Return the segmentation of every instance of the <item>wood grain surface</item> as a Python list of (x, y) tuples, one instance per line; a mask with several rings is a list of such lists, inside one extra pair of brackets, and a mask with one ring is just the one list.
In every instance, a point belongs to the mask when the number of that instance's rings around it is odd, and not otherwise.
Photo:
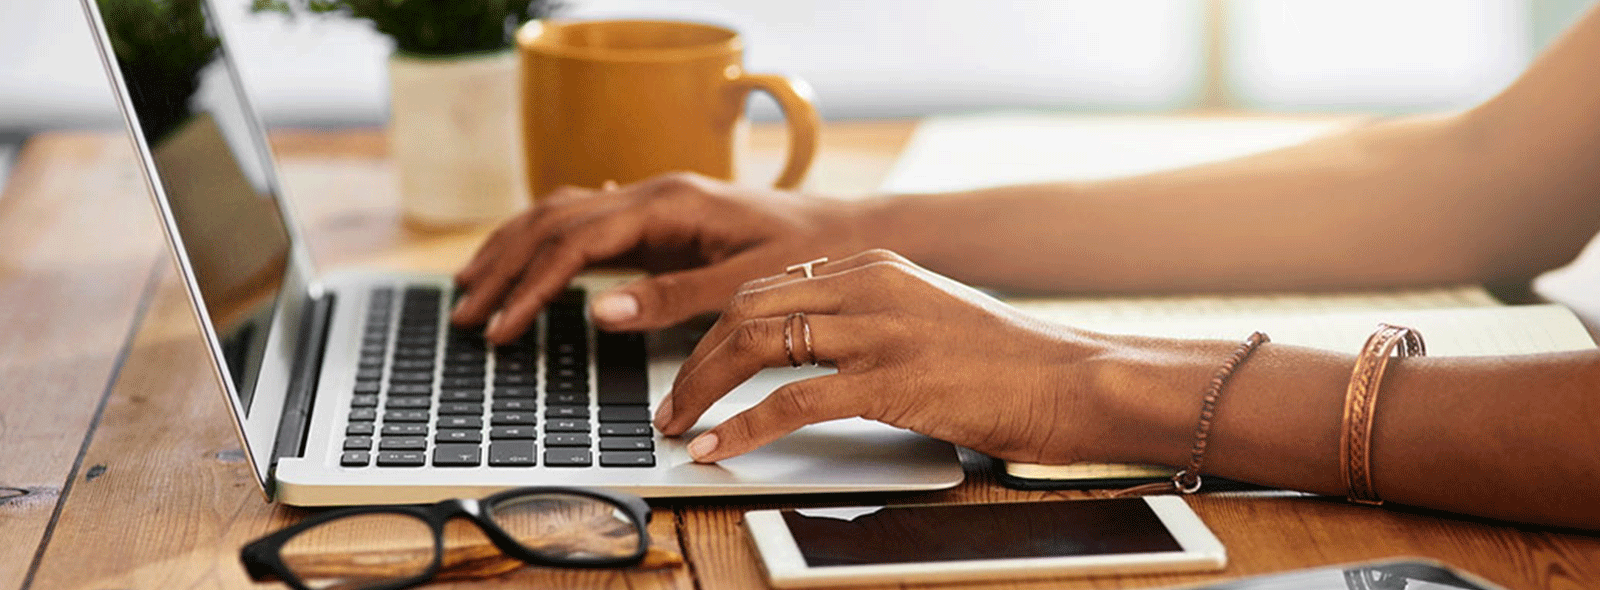
[[(125, 139), (118, 135), (75, 134), (38, 136), (26, 146), (0, 208), (0, 382), (0, 489), (0, 513), (0, 588), (74, 589), (252, 587), (238, 561), (238, 549), (248, 540), (307, 515), (307, 511), (264, 503), (243, 458), (216, 386), (210, 380), (201, 341), (159, 236)], [(1210, 495), (1188, 500), (1228, 547), (1231, 562), (1221, 574), (1107, 577), (953, 585), (962, 588), (1128, 588), (1165, 587), (1328, 564), (1405, 556), (1438, 559), (1512, 588), (1600, 588), (1600, 536), (1490, 523), (1399, 508), (1376, 509), (1292, 494)], [(450, 271), (472, 252), (487, 227), (434, 233), (410, 228), (397, 214), (393, 176), (380, 132), (289, 132), (273, 136), (288, 189), (321, 268), (355, 266)], [(1035, 501), (1085, 498), (1082, 492), (1022, 492), (997, 486), (984, 459), (968, 455), (969, 480), (953, 490), (920, 494), (689, 500), (656, 503), (651, 535), (664, 546), (683, 552), (687, 566), (665, 571), (575, 571), (523, 568), (493, 579), (432, 585), (444, 588), (764, 588), (762, 573), (740, 524), (743, 511), (768, 507), (941, 502)], [(880, 181), (912, 128), (908, 122), (829, 124), (809, 189), (830, 193), (867, 192)], [(776, 171), (784, 143), (778, 128), (757, 128), (746, 174), (763, 179)]]

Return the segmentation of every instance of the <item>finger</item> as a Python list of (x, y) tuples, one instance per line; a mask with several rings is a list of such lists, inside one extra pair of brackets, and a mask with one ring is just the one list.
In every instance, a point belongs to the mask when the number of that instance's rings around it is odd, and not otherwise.
[[(909, 264), (908, 260), (898, 254), (886, 249), (869, 249), (838, 260), (831, 260), (812, 265), (814, 277), (846, 271), (877, 262), (904, 262)], [(784, 267), (784, 272), (765, 276), (746, 283), (743, 287), (752, 289), (778, 285), (807, 279), (802, 269), (786, 270), (794, 265)]]
[(525, 228), (512, 234), (500, 248), (501, 254), (467, 291), (452, 313), (452, 320), (459, 325), (480, 325), (502, 306), (509, 291), (519, 281), (543, 248), (553, 241), (560, 239), (563, 231), (585, 219), (603, 216), (626, 208), (630, 202), (613, 194), (595, 195), (584, 190), (582, 198), (577, 196), (582, 189), (575, 189), (560, 196), (567, 197), (551, 203), (529, 222)]
[(611, 331), (644, 330), (674, 325), (696, 315), (719, 310), (726, 307), (731, 294), (752, 275), (768, 265), (768, 259), (759, 253), (745, 252), (704, 267), (645, 277), (597, 295), (590, 310), (598, 326)]
[(528, 228), (535, 218), (542, 217), (561, 216), (565, 212), (579, 213), (575, 205), (582, 202), (594, 192), (582, 188), (566, 186), (559, 188), (543, 198), (537, 204), (498, 227), (478, 250), (472, 259), (456, 275), (457, 283), (463, 287), (469, 287), (478, 281), (491, 267), (492, 263), (499, 253), (515, 235)]
[(494, 230), (478, 249), (466, 265), (456, 273), (455, 280), (459, 286), (468, 287), (478, 279), (489, 267), (505, 243), (514, 232), (527, 225), (538, 212), (534, 208), (510, 218)]
[[(684, 365), (670, 394), (661, 401), (656, 418), (657, 428), (667, 435), (680, 434), (695, 423), (703, 412), (719, 399), (764, 368), (792, 366), (790, 351), (800, 361), (810, 360), (833, 363), (860, 355), (870, 348), (866, 343), (871, 337), (862, 332), (863, 322), (854, 318), (820, 314), (805, 316), (811, 328), (812, 346), (809, 353), (805, 348), (803, 323), (796, 319), (792, 324), (787, 317), (763, 318), (744, 321), (725, 338), (711, 346), (703, 361), (693, 368)], [(785, 344), (784, 325), (791, 325), (788, 345)]]
[(596, 216), (562, 233), (544, 247), (527, 267), (502, 308), (485, 330), (485, 337), (496, 343), (506, 343), (520, 336), (534, 320), (542, 308), (551, 300), (580, 272), (592, 262), (612, 258), (634, 247), (642, 238), (647, 214), (640, 208), (628, 208), (608, 214)]
[(752, 451), (806, 425), (862, 415), (866, 409), (860, 393), (869, 390), (861, 381), (861, 377), (853, 375), (829, 375), (794, 382), (780, 387), (759, 403), (695, 438), (686, 447), (696, 462), (707, 463), (723, 460)]
[(795, 312), (814, 314), (846, 314), (880, 308), (889, 302), (886, 298), (876, 293), (878, 283), (870, 275), (878, 270), (876, 265), (893, 263), (871, 263), (840, 272), (756, 288), (743, 288), (734, 294), (718, 322), (712, 326), (702, 338), (701, 343), (685, 360), (684, 367), (691, 368), (698, 365), (709, 350), (705, 344), (720, 342), (744, 320), (766, 317), (783, 317)]

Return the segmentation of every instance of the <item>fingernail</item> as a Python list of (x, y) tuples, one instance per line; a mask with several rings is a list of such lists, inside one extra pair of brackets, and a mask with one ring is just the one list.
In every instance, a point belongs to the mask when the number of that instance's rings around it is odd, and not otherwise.
[(503, 312), (497, 312), (491, 315), (484, 333), (492, 333), (497, 332), (500, 325), (503, 319)]
[(696, 461), (702, 460), (712, 452), (716, 450), (718, 443), (718, 438), (716, 434), (708, 432), (698, 437), (687, 446), (687, 450)]
[(621, 322), (633, 319), (638, 315), (639, 309), (638, 301), (632, 294), (611, 292), (603, 294), (596, 299), (592, 306), (592, 312), (595, 318), (604, 322)]
[(671, 397), (669, 396), (663, 398), (660, 402), (654, 418), (654, 426), (659, 430), (664, 430), (665, 425), (671, 421), (673, 414), (673, 405)]

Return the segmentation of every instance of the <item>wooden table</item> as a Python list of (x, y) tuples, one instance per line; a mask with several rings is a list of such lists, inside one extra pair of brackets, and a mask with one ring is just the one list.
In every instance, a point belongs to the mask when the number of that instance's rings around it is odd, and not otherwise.
[[(71, 589), (249, 587), (236, 555), (243, 542), (303, 517), (305, 511), (262, 502), (205, 365), (202, 343), (175, 278), (126, 139), (118, 134), (48, 134), (27, 142), (0, 208), (0, 506), (0, 588)], [(1314, 566), (1406, 555), (1433, 558), (1468, 569), (1511, 588), (1600, 588), (1600, 537), (1488, 523), (1403, 509), (1372, 509), (1318, 498), (1209, 495), (1188, 500), (1230, 550), (1230, 565), (1221, 574), (1112, 577), (966, 585), (962, 588), (1110, 588), (1171, 586)], [(396, 213), (393, 177), (380, 133), (284, 132), (273, 137), (287, 181), (322, 268), (351, 265), (448, 271), (470, 254), (483, 230), (428, 235), (406, 229)], [(968, 481), (951, 491), (886, 497), (801, 497), (730, 501), (657, 503), (652, 533), (660, 543), (683, 551), (689, 565), (666, 572), (521, 570), (462, 588), (757, 588), (766, 586), (738, 525), (742, 511), (755, 508), (863, 503), (1017, 501), (1084, 497), (1081, 493), (1020, 492), (999, 487), (980, 463), (972, 463)], [(910, 132), (909, 122), (829, 124), (811, 186), (825, 192), (863, 191), (877, 185)], [(755, 133), (757, 169), (775, 169), (782, 134), (764, 127)]]

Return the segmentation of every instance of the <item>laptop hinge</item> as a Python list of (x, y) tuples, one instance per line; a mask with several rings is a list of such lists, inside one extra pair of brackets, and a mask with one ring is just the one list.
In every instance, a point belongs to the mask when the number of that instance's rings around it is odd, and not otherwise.
[(298, 457), (303, 456), (312, 410), (316, 395), (335, 297), (330, 291), (310, 296), (305, 320), (297, 337), (299, 353), (293, 363), (292, 375), (284, 405), (273, 455), (273, 464), (281, 457)]

